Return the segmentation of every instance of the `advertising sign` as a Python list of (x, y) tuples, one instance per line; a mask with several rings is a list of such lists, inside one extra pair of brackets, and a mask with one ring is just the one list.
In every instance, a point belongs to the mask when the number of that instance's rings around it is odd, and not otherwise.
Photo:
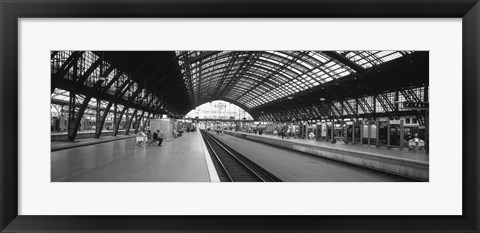
[(364, 138), (368, 138), (368, 125), (363, 125), (363, 133), (362, 137)]
[(321, 135), (322, 137), (326, 137), (327, 135), (327, 126), (326, 122), (323, 122), (321, 125)]
[(371, 125), (371, 133), (370, 138), (377, 138), (377, 129), (376, 125)]

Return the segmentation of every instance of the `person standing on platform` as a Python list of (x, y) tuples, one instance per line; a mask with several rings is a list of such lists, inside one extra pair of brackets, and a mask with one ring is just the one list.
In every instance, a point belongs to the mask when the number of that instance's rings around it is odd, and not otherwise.
[(290, 130), (288, 126), (288, 125), (285, 124), (283, 130), (284, 128), (284, 133), (286, 136), (288, 140), (289, 138)]

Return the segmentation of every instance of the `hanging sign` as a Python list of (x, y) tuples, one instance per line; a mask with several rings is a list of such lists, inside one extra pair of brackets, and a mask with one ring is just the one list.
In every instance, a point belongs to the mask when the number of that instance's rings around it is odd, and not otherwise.
[(429, 108), (429, 103), (427, 102), (414, 102), (404, 101), (403, 104), (403, 108), (419, 110), (428, 110)]

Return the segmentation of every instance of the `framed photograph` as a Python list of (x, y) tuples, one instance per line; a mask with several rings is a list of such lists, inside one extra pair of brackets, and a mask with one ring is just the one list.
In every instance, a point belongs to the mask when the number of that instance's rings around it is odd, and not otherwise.
[(0, 137), (0, 228), (1, 232), (215, 232), (367, 232), (371, 231), (410, 232), (479, 232), (479, 161), (478, 157), (479, 53), (480, 6), (477, 0), (453, 1), (269, 1), (107, 1), (66, 0), (0, 1), (1, 20)]

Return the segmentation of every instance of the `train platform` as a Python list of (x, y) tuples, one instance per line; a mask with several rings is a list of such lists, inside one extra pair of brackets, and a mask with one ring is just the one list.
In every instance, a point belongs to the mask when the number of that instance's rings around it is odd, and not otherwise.
[[(55, 142), (59, 141), (61, 142), (66, 141), (68, 137), (68, 133), (66, 132), (51, 132), (51, 142)], [(76, 141), (77, 139), (94, 138), (95, 136), (95, 130), (89, 130), (85, 131), (79, 131), (76, 136)], [(113, 130), (102, 130), (101, 137), (112, 136), (113, 136)], [(119, 130), (116, 136), (120, 135), (124, 135), (125, 131), (126, 130)]]
[(429, 155), (418, 151), (396, 150), (379, 148), (363, 145), (355, 145), (339, 143), (334, 144), (320, 141), (290, 138), (283, 138), (273, 135), (259, 135), (242, 132), (224, 131), (226, 133), (234, 136), (268, 144), (321, 157), (344, 162), (404, 176), (421, 180), (429, 180)]
[(56, 151), (74, 148), (93, 145), (103, 143), (110, 142), (118, 140), (122, 140), (131, 138), (135, 138), (134, 137), (133, 135), (118, 135), (116, 136), (109, 136), (98, 138), (89, 138), (77, 139), (73, 142), (65, 141), (52, 141), (51, 144), (51, 151)]
[(251, 140), (245, 140), (226, 134), (221, 134), (211, 133), (215, 138), (260, 166), (284, 182), (414, 182), (416, 180), (390, 174), (358, 166), (310, 155), (300, 152), (286, 149)]
[(160, 147), (154, 142), (145, 148), (136, 146), (134, 137), (130, 137), (119, 140), (55, 151), (51, 151), (51, 182), (58, 182), (219, 182), (219, 180), (209, 154), (199, 132), (191, 132), (174, 139), (165, 140)]

